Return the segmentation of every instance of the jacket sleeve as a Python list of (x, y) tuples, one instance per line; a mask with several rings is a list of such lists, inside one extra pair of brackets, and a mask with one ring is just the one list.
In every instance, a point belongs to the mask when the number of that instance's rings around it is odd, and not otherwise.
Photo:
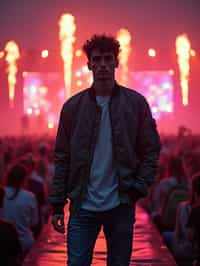
[(61, 112), (56, 139), (55, 148), (55, 157), (54, 161), (55, 165), (55, 171), (52, 184), (52, 189), (49, 197), (49, 201), (52, 207), (54, 215), (55, 214), (60, 214), (64, 212), (64, 206), (67, 202), (67, 179), (69, 174), (70, 156), (70, 148), (71, 122), (70, 113), (66, 104), (62, 108)]
[(137, 171), (135, 180), (134, 187), (137, 193), (135, 193), (137, 199), (141, 197), (145, 197), (148, 192), (148, 187), (154, 182), (156, 174), (157, 167), (161, 146), (159, 135), (156, 127), (156, 123), (152, 116), (149, 105), (144, 97), (142, 97), (142, 103), (140, 104), (141, 112), (140, 110), (139, 124), (138, 133), (137, 131), (136, 148), (137, 154), (139, 158), (140, 163)]

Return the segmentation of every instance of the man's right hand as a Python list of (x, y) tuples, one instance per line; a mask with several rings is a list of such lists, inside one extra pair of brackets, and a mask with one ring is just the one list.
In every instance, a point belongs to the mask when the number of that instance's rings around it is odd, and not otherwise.
[(64, 218), (64, 214), (54, 214), (52, 217), (52, 224), (55, 230), (60, 233), (64, 234), (65, 232), (65, 227)]

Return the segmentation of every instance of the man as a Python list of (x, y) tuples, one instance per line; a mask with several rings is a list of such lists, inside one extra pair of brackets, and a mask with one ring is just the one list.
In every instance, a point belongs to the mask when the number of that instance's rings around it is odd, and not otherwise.
[(83, 91), (69, 99), (64, 105), (61, 112), (55, 147), (55, 174), (53, 184), (53, 190), (50, 196), (53, 212), (52, 224), (57, 231), (61, 233), (65, 231), (63, 208), (68, 198), (70, 202), (70, 215), (67, 230), (68, 266), (87, 266), (91, 265), (93, 249), (99, 232), (102, 225), (104, 232), (108, 249), (107, 266), (129, 266), (132, 248), (133, 228), (135, 220), (135, 204), (138, 199), (146, 196), (148, 187), (154, 180), (160, 148), (160, 142), (155, 123), (153, 119), (148, 105), (143, 96), (133, 90), (118, 85), (115, 79), (115, 70), (118, 66), (118, 56), (120, 48), (119, 42), (112, 37), (104, 35), (95, 35), (82, 46), (88, 58), (88, 67), (92, 72), (94, 81), (92, 87)]

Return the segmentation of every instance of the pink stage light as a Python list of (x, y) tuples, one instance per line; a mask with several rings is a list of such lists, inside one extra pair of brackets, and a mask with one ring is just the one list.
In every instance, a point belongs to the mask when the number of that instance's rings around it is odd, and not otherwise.
[(168, 73), (169, 73), (169, 75), (173, 76), (174, 74), (174, 70), (172, 69), (170, 69)]
[(149, 49), (148, 51), (148, 55), (151, 57), (156, 57), (156, 51), (153, 49)]
[(35, 85), (31, 85), (29, 89), (30, 89), (30, 91), (32, 94), (36, 94), (37, 92), (37, 87)]
[(163, 115), (167, 113), (168, 114), (173, 112), (173, 81), (172, 77), (169, 73), (169, 71), (139, 71), (135, 72), (132, 72), (131, 75), (132, 83), (130, 87), (131, 87), (145, 96), (150, 105), (154, 119), (160, 119)]
[(48, 128), (48, 122), (54, 123), (54, 128), (56, 124), (57, 125), (59, 118), (58, 116), (60, 108), (64, 101), (64, 87), (62, 75), (61, 73), (46, 73), (32, 72), (28, 72), (24, 77), (24, 111), (26, 114), (28, 109), (31, 116), (38, 116), (38, 119), (43, 119), (44, 122), (41, 128), (44, 127)]
[(23, 77), (26, 77), (27, 75), (27, 71), (24, 71), (22, 74)]
[(75, 76), (78, 77), (80, 77), (82, 75), (81, 70), (80, 72), (79, 70), (75, 72)]
[(43, 58), (47, 58), (49, 54), (48, 50), (43, 50), (41, 53), (41, 57)]
[(37, 116), (40, 115), (40, 109), (36, 109), (35, 112), (36, 117)]
[(27, 111), (26, 111), (28, 115), (31, 115), (33, 112), (32, 108), (27, 108)]

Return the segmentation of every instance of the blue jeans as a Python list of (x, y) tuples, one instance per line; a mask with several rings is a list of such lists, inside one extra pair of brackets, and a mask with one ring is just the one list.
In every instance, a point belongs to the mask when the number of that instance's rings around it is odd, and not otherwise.
[(131, 206), (127, 204), (121, 204), (111, 210), (98, 212), (89, 211), (84, 209), (80, 209), (77, 215), (70, 214), (67, 231), (68, 262), (67, 266), (91, 266), (93, 251), (95, 244), (102, 225), (107, 245), (107, 266), (129, 266), (132, 249), (133, 233), (133, 227), (135, 220), (135, 207)]

